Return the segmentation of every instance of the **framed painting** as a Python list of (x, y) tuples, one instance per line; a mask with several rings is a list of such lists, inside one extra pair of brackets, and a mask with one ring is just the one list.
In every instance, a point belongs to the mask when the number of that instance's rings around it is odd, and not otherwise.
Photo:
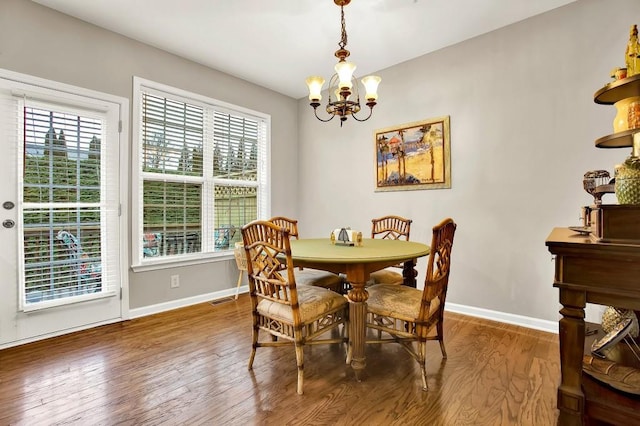
[(376, 130), (375, 137), (376, 191), (390, 191), (451, 188), (450, 131), (449, 116), (435, 118)]

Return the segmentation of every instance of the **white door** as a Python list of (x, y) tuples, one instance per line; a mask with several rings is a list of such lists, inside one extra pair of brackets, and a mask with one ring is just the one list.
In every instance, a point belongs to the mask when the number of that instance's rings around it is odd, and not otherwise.
[(119, 123), (121, 105), (86, 95), (69, 92), (69, 85), (62, 91), (5, 78), (0, 74), (0, 211), (1, 237), (0, 260), (0, 348), (10, 346), (118, 320), (122, 318), (120, 240)]

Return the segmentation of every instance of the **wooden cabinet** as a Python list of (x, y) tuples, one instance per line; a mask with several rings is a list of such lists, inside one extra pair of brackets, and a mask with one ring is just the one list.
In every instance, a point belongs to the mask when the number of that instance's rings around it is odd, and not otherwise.
[[(640, 205), (597, 205), (591, 207), (591, 235), (581, 235), (565, 228), (555, 228), (546, 240), (549, 251), (556, 256), (554, 284), (559, 290), (559, 299), (562, 306), (559, 327), (561, 382), (558, 389), (557, 404), (560, 411), (558, 424), (562, 425), (617, 424), (621, 425), (640, 424), (640, 397), (615, 390), (583, 374), (583, 358), (585, 351), (585, 311), (586, 302), (640, 311)], [(599, 104), (611, 105), (621, 100), (640, 96), (640, 74), (608, 84), (594, 94), (594, 101)], [(637, 147), (640, 142), (640, 129), (622, 129), (610, 135), (599, 138), (595, 143), (598, 148), (634, 147), (634, 155), (638, 156)]]
[(588, 377), (583, 377), (582, 369), (585, 341), (585, 303), (592, 303), (629, 309), (640, 310), (640, 245), (598, 242), (565, 228), (555, 228), (546, 240), (549, 251), (556, 256), (554, 286), (558, 288), (562, 317), (559, 322), (561, 381), (558, 391), (559, 425), (597, 424), (598, 420), (622, 425), (640, 424), (640, 398), (612, 390)]

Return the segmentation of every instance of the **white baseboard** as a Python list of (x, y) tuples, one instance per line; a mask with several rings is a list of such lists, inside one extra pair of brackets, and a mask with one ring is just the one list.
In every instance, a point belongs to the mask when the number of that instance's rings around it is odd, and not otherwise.
[[(544, 320), (480, 308), (456, 304), (447, 302), (445, 310), (451, 312), (520, 326), (557, 334), (558, 332), (558, 322)], [(219, 291), (144, 307), (129, 310), (129, 319), (141, 317), (180, 308), (224, 298), (235, 296), (236, 292), (236, 288), (232, 288)], [(115, 321), (111, 320), (106, 322), (50, 334), (7, 344), (0, 345), (0, 350), (19, 345), (43, 339), (86, 329), (119, 321)], [(248, 284), (240, 287), (239, 293), (248, 293)]]
[[(130, 309), (129, 314), (130, 319), (141, 317), (185, 307), (201, 303), (203, 303), (236, 295), (236, 287), (232, 288), (204, 294), (192, 297), (170, 301), (158, 304), (147, 306), (140, 308)], [(239, 293), (245, 293), (249, 291), (247, 284), (239, 288)]]
[(482, 308), (473, 307), (446, 302), (445, 311), (457, 313), (510, 324), (552, 333), (558, 334), (558, 322), (538, 319), (519, 315), (495, 311)]
[[(558, 322), (544, 320), (480, 308), (456, 304), (447, 302), (446, 307), (446, 311), (477, 317), (481, 318), (520, 326), (558, 334)], [(215, 300), (231, 296), (235, 296), (235, 288), (232, 288), (196, 296), (130, 310), (130, 317), (131, 319), (145, 316)], [(240, 286), (240, 293), (244, 293), (248, 292), (248, 285)]]
[(121, 318), (117, 318), (95, 323), (87, 324), (77, 327), (70, 328), (62, 330), (36, 336), (24, 339), (12, 341), (6, 343), (0, 344), (0, 350), (35, 342), (42, 340), (60, 336), (101, 326), (116, 323), (121, 321)]

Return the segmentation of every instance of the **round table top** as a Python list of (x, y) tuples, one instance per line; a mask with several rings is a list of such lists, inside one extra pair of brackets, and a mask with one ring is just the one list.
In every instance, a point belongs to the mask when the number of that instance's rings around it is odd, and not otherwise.
[(379, 239), (363, 239), (363, 246), (352, 246), (337, 244), (331, 244), (330, 238), (320, 238), (316, 239), (291, 239), (292, 259), (297, 260), (302, 260), (310, 262), (327, 263), (362, 263), (392, 260), (399, 262), (428, 255), (430, 251), (430, 246), (421, 243), (401, 240)]

